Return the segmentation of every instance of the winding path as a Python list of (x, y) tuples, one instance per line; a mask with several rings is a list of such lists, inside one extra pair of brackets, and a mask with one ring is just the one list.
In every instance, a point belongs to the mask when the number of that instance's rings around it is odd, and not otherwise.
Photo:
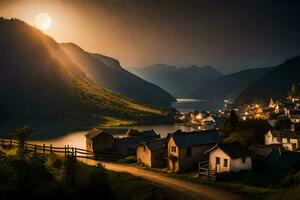
[[(199, 199), (218, 200), (218, 199), (225, 200), (237, 200), (242, 198), (237, 195), (232, 194), (228, 192), (220, 190), (204, 185), (190, 182), (170, 177), (161, 173), (142, 169), (136, 166), (123, 164), (109, 163), (103, 163), (106, 169), (117, 172), (125, 172), (133, 175), (139, 177), (143, 178), (150, 181), (154, 183), (160, 187), (181, 193), (185, 200), (190, 199), (194, 199), (201, 200)], [(180, 196), (178, 199), (182, 199)]]

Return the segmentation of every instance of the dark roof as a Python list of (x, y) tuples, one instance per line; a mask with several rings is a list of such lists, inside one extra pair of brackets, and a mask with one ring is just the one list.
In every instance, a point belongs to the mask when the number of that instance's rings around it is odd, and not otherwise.
[(158, 135), (153, 129), (151, 130), (146, 130), (141, 132), (144, 138), (145, 137), (157, 137)]
[(223, 141), (219, 135), (217, 130), (210, 130), (208, 131), (203, 131), (187, 132), (177, 131), (170, 135), (174, 140), (177, 146), (180, 147), (193, 146), (211, 144), (215, 144)]
[(292, 168), (297, 161), (299, 161), (300, 157), (300, 153), (299, 152), (295, 152), (282, 150), (276, 150), (278, 151), (273, 150), (269, 155), (266, 160), (266, 164), (270, 166), (278, 168), (287, 170)]
[(86, 137), (90, 139), (94, 139), (96, 137), (101, 134), (106, 134), (112, 137), (114, 137), (108, 133), (107, 133), (100, 129), (94, 128), (88, 132), (85, 136)]
[(237, 142), (232, 142), (234, 143), (220, 143), (214, 146), (214, 147), (207, 151), (208, 152), (212, 151), (214, 149), (218, 148), (218, 147), (223, 150), (226, 154), (232, 158), (239, 158), (251, 155), (251, 154), (247, 147), (244, 146)]
[(273, 137), (283, 138), (296, 139), (300, 139), (300, 132), (296, 131), (286, 131), (274, 130), (270, 130), (271, 133)]
[(115, 145), (116, 149), (119, 154), (126, 154), (128, 149), (135, 149), (137, 145), (143, 142), (145, 142), (153, 140), (159, 138), (159, 135), (155, 135), (151, 136), (146, 136), (148, 137), (141, 136), (131, 137), (115, 138)]
[(256, 155), (264, 157), (267, 157), (272, 151), (281, 149), (284, 150), (281, 144), (271, 144), (267, 145), (255, 144), (250, 146), (250, 150), (254, 152)]
[(165, 147), (166, 138), (158, 138), (160, 139), (156, 139), (141, 143), (138, 145), (146, 145), (151, 151), (155, 151), (161, 149)]

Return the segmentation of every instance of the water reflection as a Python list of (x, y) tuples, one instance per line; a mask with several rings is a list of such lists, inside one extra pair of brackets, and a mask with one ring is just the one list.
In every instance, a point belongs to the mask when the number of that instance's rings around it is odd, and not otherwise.
[[(116, 137), (122, 137), (128, 128), (132, 128), (141, 131), (153, 129), (155, 132), (161, 135), (161, 137), (166, 137), (166, 135), (180, 129), (187, 132), (193, 131), (197, 129), (179, 124), (174, 124), (176, 125), (160, 125), (138, 126), (122, 127), (114, 128), (106, 128), (107, 131), (112, 134)], [(37, 144), (41, 145), (45, 144), (48, 145), (52, 144), (54, 146), (59, 147), (63, 147), (67, 145), (74, 147), (85, 149), (86, 148), (86, 144), (85, 135), (88, 131), (81, 131), (77, 132), (71, 132), (63, 136), (62, 136), (55, 138), (43, 140), (31, 141)]]
[(224, 104), (222, 100), (210, 100), (192, 99), (177, 99), (177, 102), (173, 103), (172, 106), (173, 107), (180, 112), (186, 113), (188, 112), (192, 112), (196, 110), (200, 111), (203, 110), (208, 110), (212, 111), (214, 110), (218, 110), (221, 108), (223, 108), (223, 104)]

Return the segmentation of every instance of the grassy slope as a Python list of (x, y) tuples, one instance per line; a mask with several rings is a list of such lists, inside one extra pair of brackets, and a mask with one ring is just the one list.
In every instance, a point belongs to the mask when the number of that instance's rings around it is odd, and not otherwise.
[(37, 120), (44, 121), (73, 121), (77, 123), (85, 123), (90, 122), (94, 125), (101, 121), (101, 116), (115, 117), (126, 120), (148, 123), (162, 122), (166, 119), (171, 119), (160, 109), (139, 103), (122, 96), (113, 93), (99, 86), (97, 86), (86, 77), (53, 39), (45, 35), (41, 32), (18, 20), (6, 20), (2, 18), (0, 20), (0, 59), (1, 64), (0, 71), (0, 87), (1, 91), (0, 96), (2, 100), (0, 103), (1, 112), (0, 121), (1, 126), (5, 126), (13, 121), (22, 122), (33, 122)]

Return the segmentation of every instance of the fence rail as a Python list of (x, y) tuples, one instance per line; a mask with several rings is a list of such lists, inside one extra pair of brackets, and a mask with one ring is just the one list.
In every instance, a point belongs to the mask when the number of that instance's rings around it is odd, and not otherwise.
[[(55, 147), (51, 144), (50, 146), (44, 145), (46, 144), (40, 145), (29, 143), (24, 143), (24, 149), (27, 151), (35, 153), (44, 154), (63, 154), (65, 157), (70, 156), (74, 156), (77, 158), (83, 158), (100, 161), (102, 160), (105, 161), (116, 161), (117, 159), (117, 155), (115, 154), (100, 154), (92, 152), (87, 150), (74, 147), (70, 147), (69, 145), (65, 145), (64, 147)], [(0, 145), (5, 146), (13, 147), (17, 147), (21, 144), (16, 140), (0, 138)]]

